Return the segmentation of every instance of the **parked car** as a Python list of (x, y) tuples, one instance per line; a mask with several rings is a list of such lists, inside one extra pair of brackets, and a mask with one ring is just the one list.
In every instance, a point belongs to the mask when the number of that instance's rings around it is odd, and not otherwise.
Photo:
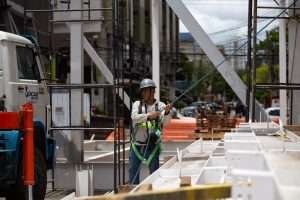
[(212, 112), (216, 112), (220, 110), (221, 110), (221, 106), (218, 104), (214, 102), (211, 102), (207, 104), (207, 105)]
[(181, 112), (182, 115), (186, 117), (197, 117), (198, 112), (198, 108), (195, 106), (187, 106), (189, 107), (184, 107)]
[(279, 123), (280, 113), (280, 107), (272, 107), (268, 108), (265, 110), (267, 114), (271, 119), (273, 122), (278, 123)]
[(207, 110), (208, 106), (207, 107), (207, 102), (205, 101), (196, 101), (198, 102), (194, 102), (190, 105), (193, 106), (197, 107), (198, 111), (198, 112), (205, 111)]

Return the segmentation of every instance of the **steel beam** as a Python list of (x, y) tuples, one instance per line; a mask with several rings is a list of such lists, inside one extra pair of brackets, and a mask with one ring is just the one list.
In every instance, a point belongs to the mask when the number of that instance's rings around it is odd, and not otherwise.
[[(241, 101), (246, 106), (246, 94), (247, 88), (243, 81), (242, 81), (238, 75), (230, 65), (226, 59), (215, 45), (201, 26), (182, 2), (181, 0), (167, 0), (168, 5), (170, 6), (190, 32), (199, 45), (203, 50), (208, 57), (228, 84), (233, 90), (237, 96)], [(267, 115), (261, 106), (256, 102), (255, 106), (258, 111), (256, 114), (256, 119), (259, 120), (259, 113), (263, 114), (263, 119), (267, 120)]]
[[(83, 38), (83, 47), (86, 52), (93, 61), (98, 68), (106, 79), (110, 84), (113, 84), (113, 79), (114, 81), (113, 75), (112, 73), (104, 62), (100, 57), (92, 46), (89, 42), (85, 36)], [(119, 95), (122, 100), (123, 98), (124, 103), (129, 110), (130, 108), (130, 99), (127, 93), (125, 92), (124, 96), (124, 100), (122, 95), (123, 91), (123, 88), (119, 88)]]

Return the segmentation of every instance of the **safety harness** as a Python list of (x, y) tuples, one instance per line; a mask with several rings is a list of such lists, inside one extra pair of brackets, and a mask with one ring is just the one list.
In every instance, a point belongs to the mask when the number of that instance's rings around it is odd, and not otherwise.
[[(141, 123), (137, 124), (134, 128), (134, 138), (131, 143), (131, 147), (134, 153), (139, 160), (144, 164), (149, 165), (155, 156), (155, 155), (159, 150), (160, 152), (161, 141), (160, 137), (161, 133), (161, 119), (157, 118), (156, 120), (148, 121)], [(136, 146), (136, 142), (135, 137), (137, 129), (138, 128), (146, 128), (147, 132), (147, 141), (145, 151), (143, 154), (140, 152)], [(155, 146), (147, 159), (145, 158), (146, 156), (146, 151), (148, 150), (148, 146), (154, 144), (149, 144), (151, 135), (150, 135), (149, 130), (150, 129), (152, 130), (152, 134), (156, 134), (157, 138), (155, 145)], [(138, 113), (141, 114), (142, 114), (142, 102), (141, 100), (139, 107)], [(155, 111), (159, 111), (158, 107), (158, 103), (156, 103), (155, 106)], [(147, 113), (147, 106), (145, 103), (145, 113)]]

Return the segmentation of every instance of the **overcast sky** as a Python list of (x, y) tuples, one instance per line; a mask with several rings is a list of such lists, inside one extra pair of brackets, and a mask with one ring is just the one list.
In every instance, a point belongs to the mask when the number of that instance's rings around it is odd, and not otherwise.
[[(211, 38), (217, 43), (222, 43), (233, 39), (244, 37), (247, 33), (247, 27), (248, 5), (248, 0), (183, 0), (183, 1), (192, 14), (197, 20), (205, 31), (210, 34)], [(258, 0), (258, 5), (276, 5), (273, 0)], [(274, 16), (280, 11), (262, 10), (258, 14), (270, 15)], [(180, 32), (189, 32), (181, 22), (180, 27)], [(265, 20), (260, 23), (259, 28), (266, 24), (270, 20)], [(274, 22), (269, 28), (273, 28), (277, 25)], [(227, 30), (230, 29), (230, 31)]]

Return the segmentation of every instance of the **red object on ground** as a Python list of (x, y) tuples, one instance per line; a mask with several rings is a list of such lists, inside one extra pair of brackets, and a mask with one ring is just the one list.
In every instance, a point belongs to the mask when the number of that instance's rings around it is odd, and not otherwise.
[(29, 185), (34, 185), (34, 148), (33, 117), (33, 111), (32, 104), (28, 103), (21, 106), (22, 125), (23, 137), (23, 175), (24, 185), (28, 186)]
[[(120, 136), (120, 140), (123, 140), (124, 136), (123, 138), (123, 128), (116, 128), (116, 133), (117, 133), (116, 137), (117, 141)], [(106, 138), (105, 140), (112, 141), (114, 140), (114, 131), (112, 131)]]
[(17, 112), (0, 112), (0, 129), (5, 129), (10, 130), (15, 129), (19, 129), (20, 124), (19, 117), (19, 113)]

